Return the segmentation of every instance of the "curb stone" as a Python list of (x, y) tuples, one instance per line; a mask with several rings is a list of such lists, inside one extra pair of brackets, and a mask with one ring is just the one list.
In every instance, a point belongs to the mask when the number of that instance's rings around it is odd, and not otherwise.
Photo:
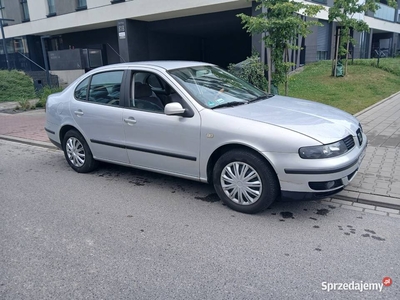
[(356, 202), (356, 199), (346, 198), (349, 200), (338, 199), (332, 198), (329, 198), (318, 201), (318, 202), (325, 205), (334, 205), (338, 207), (355, 211), (380, 215), (387, 216), (395, 218), (400, 218), (400, 206), (396, 209), (390, 209), (381, 206), (368, 204), (363, 204)]
[(9, 141), (13, 142), (17, 142), (29, 145), (42, 147), (51, 149), (55, 150), (59, 150), (58, 148), (51, 143), (50, 142), (46, 142), (38, 141), (27, 139), (15, 137), (4, 135), (0, 135), (0, 139)]

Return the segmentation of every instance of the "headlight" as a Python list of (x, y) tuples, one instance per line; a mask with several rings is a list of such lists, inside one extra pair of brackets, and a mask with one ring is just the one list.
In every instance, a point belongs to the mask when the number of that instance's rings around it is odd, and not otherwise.
[(343, 141), (339, 141), (331, 144), (326, 145), (318, 146), (303, 147), (299, 149), (299, 154), (301, 158), (306, 159), (318, 159), (335, 157), (343, 154), (347, 152), (348, 150), (344, 142)]

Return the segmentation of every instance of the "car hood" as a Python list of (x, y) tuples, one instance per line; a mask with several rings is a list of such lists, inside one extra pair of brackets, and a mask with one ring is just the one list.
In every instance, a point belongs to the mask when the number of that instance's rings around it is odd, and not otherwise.
[(343, 111), (333, 107), (316, 102), (281, 96), (277, 95), (268, 99), (258, 101), (251, 103), (230, 108), (223, 108), (214, 110), (219, 113), (252, 120), (269, 124), (285, 128), (294, 131), (312, 138), (324, 144), (335, 142), (342, 139), (350, 134), (355, 136), (356, 132), (359, 127), (359, 123), (355, 117)]

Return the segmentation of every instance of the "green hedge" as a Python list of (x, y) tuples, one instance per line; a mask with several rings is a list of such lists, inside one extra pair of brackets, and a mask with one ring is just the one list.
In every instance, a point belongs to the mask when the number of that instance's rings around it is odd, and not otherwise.
[(0, 102), (15, 101), (19, 101), (28, 99), (32, 99), (36, 98), (33, 82), (32, 78), (23, 72), (14, 70), (10, 71), (4, 70), (0, 70)]

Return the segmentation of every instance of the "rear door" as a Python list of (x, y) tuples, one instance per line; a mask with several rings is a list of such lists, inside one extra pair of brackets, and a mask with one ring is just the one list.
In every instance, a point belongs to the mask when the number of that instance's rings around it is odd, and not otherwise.
[(124, 96), (121, 87), (123, 81), (125, 70), (113, 70), (94, 74), (82, 81), (77, 87), (75, 91), (75, 100), (71, 102), (70, 109), (73, 117), (79, 129), (89, 144), (95, 158), (114, 162), (125, 163), (129, 163), (125, 147), (125, 138), (123, 116), (123, 111), (122, 100)]

